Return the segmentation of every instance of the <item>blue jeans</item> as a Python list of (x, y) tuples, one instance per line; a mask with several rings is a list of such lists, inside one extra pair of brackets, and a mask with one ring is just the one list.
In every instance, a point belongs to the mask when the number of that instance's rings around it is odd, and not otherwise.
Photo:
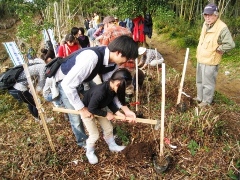
[[(73, 114), (68, 113), (69, 118), (72, 129), (73, 132), (76, 138), (76, 139), (78, 146), (82, 146), (81, 147), (85, 145), (85, 142), (88, 137), (85, 133), (84, 127), (80, 115), (74, 114)], [(65, 107), (65, 108), (74, 110), (74, 108), (70, 103), (66, 95), (61, 86), (61, 85), (60, 81), (58, 84), (60, 100), (61, 100)]]
[(48, 93), (50, 94), (44, 95), (44, 99), (49, 102), (51, 102), (55, 105), (59, 107), (62, 107), (63, 105), (62, 101), (61, 101), (59, 96), (53, 99), (52, 98), (52, 93)]
[(31, 114), (36, 118), (38, 118), (38, 111), (35, 104), (34, 99), (31, 93), (28, 92), (30, 91), (20, 91), (12, 87), (12, 88), (8, 90), (9, 94), (10, 94), (16, 99), (20, 102), (24, 102), (28, 104), (28, 108)]

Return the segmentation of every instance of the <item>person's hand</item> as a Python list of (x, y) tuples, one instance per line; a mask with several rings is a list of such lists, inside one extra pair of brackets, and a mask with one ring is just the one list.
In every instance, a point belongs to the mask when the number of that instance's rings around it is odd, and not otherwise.
[(118, 111), (114, 114), (117, 114), (115, 115), (120, 117), (122, 121), (126, 121), (126, 116), (122, 113), (119, 111)]
[(215, 51), (221, 55), (225, 54), (224, 53), (224, 52), (218, 49)]
[(109, 121), (114, 119), (114, 114), (110, 112), (107, 112), (107, 113), (106, 117)]
[(80, 116), (83, 118), (93, 118), (93, 114), (88, 111), (87, 107), (85, 107), (77, 111), (81, 112), (80, 113)]
[(132, 111), (126, 106), (122, 106), (121, 109), (125, 112), (123, 113), (127, 116), (125, 117), (128, 117), (128, 121), (132, 122), (136, 122), (136, 114)]

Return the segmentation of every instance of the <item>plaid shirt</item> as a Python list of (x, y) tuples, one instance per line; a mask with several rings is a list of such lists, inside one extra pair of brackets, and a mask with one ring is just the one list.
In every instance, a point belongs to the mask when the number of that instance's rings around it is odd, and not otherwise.
[(106, 45), (106, 46), (112, 41), (116, 38), (122, 35), (127, 35), (131, 37), (132, 37), (132, 35), (131, 30), (130, 32), (128, 28), (126, 28), (119, 26), (114, 25), (114, 26), (110, 28), (105, 31), (104, 32), (102, 35), (101, 45)]
[(153, 49), (147, 49), (146, 51), (146, 55), (143, 55), (141, 59), (141, 61), (145, 63), (146, 64), (148, 64), (153, 60), (159, 59), (158, 60), (162, 58), (163, 58), (161, 54), (158, 52), (157, 53), (157, 59), (156, 56), (156, 51)]

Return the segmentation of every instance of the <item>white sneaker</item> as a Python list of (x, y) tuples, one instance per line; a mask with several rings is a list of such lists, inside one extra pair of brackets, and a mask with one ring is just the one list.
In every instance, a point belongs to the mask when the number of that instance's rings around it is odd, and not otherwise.
[[(45, 118), (46, 123), (49, 123), (55, 119), (52, 117), (50, 118)], [(38, 118), (35, 118), (35, 122), (37, 122), (41, 124), (42, 124), (42, 120)]]
[(200, 107), (204, 107), (209, 105), (211, 105), (205, 102), (201, 102), (201, 103), (197, 105)]
[(94, 152), (95, 151), (89, 151), (91, 152), (86, 152), (86, 155), (90, 164), (97, 164), (98, 163), (98, 159)]
[(119, 152), (123, 150), (126, 146), (120, 146), (115, 143), (111, 143), (109, 146), (109, 150), (112, 152)]
[(193, 100), (198, 102), (202, 102), (201, 101), (198, 97), (194, 97)]

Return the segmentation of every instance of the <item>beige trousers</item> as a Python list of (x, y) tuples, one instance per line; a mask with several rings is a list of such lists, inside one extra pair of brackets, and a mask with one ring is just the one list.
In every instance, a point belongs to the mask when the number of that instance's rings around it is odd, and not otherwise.
[(92, 147), (94, 147), (95, 143), (99, 138), (99, 132), (97, 126), (97, 122), (95, 121), (98, 121), (103, 131), (104, 137), (104, 139), (108, 139), (113, 137), (113, 127), (111, 123), (107, 118), (103, 117), (96, 117), (92, 119), (90, 118), (83, 118), (82, 120), (85, 126), (89, 136), (87, 140), (86, 141), (87, 146)]

